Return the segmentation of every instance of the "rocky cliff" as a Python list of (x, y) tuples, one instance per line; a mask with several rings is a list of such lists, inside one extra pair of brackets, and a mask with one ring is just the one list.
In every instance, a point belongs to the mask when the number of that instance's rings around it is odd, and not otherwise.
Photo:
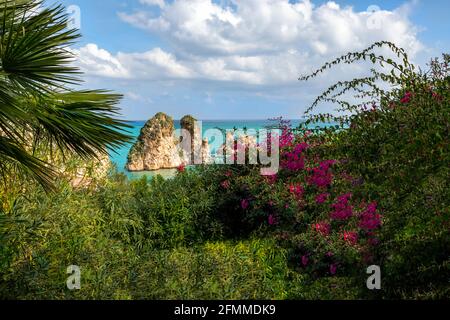
[(184, 165), (199, 164), (194, 162), (196, 154), (203, 163), (207, 163), (210, 159), (210, 154), (208, 141), (202, 141), (201, 136), (201, 127), (195, 124), (197, 120), (191, 116), (186, 116), (181, 119), (180, 123), (183, 130), (181, 137), (177, 137), (173, 119), (164, 113), (159, 113), (148, 121), (142, 129), (137, 141), (130, 151), (126, 168), (130, 171), (149, 171), (162, 169), (175, 168)]
[(183, 160), (180, 153), (179, 146), (179, 140), (175, 135), (175, 129), (173, 119), (164, 113), (159, 113), (147, 122), (142, 129), (137, 141), (131, 149), (128, 157), (128, 161), (126, 167), (128, 171), (149, 171), (161, 169), (175, 168), (183, 164)]
[[(189, 165), (195, 164), (199, 164), (200, 160), (202, 164), (207, 164), (211, 159), (210, 150), (208, 140), (202, 140), (202, 129), (198, 122), (199, 121), (190, 115), (187, 115), (181, 119), (180, 124), (182, 129), (186, 130), (186, 132), (182, 132), (181, 141), (181, 145), (183, 152), (183, 156), (185, 163)], [(184, 134), (188, 131), (189, 135)]]

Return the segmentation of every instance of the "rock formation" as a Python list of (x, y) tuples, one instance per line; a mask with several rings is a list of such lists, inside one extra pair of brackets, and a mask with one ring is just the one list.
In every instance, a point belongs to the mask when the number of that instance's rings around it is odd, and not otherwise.
[(172, 118), (163, 113), (158, 113), (155, 117), (148, 121), (142, 129), (138, 140), (130, 151), (126, 168), (130, 171), (149, 171), (163, 169), (176, 168), (182, 165), (200, 164), (195, 162), (196, 157), (204, 164), (210, 162), (210, 153), (208, 141), (202, 141), (202, 131), (201, 127), (197, 125), (197, 120), (191, 116), (186, 116), (182, 118), (180, 122), (182, 131), (180, 137), (176, 137), (176, 132)]
[(131, 149), (128, 157), (128, 161), (126, 167), (128, 171), (149, 171), (163, 169), (176, 168), (183, 164), (183, 160), (180, 154), (179, 145), (179, 141), (176, 137), (174, 123), (172, 118), (163, 113), (159, 113), (147, 122), (142, 129), (137, 141)]
[(195, 164), (195, 159), (199, 157), (201, 150), (201, 139), (202, 133), (201, 129), (197, 124), (197, 120), (193, 117), (189, 115), (183, 117), (180, 121), (181, 129), (183, 129), (180, 139), (181, 143), (181, 147), (183, 151), (183, 159), (187, 165)]
[(182, 118), (180, 122), (181, 128), (184, 129), (180, 138), (183, 155), (184, 160), (186, 165), (201, 164), (205, 164), (209, 163), (211, 158), (209, 146), (209, 143), (207, 139), (202, 140), (202, 129), (197, 119), (196, 119), (190, 115), (187, 115)]
[(212, 161), (211, 153), (209, 145), (209, 141), (207, 139), (203, 139), (205, 140), (202, 140), (202, 145), (201, 154), (202, 164), (210, 164)]

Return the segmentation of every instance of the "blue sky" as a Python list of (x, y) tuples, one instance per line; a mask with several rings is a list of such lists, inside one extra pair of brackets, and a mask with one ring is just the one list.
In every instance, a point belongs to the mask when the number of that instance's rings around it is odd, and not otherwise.
[[(81, 13), (81, 31), (83, 38), (73, 47), (79, 58), (78, 64), (85, 73), (85, 87), (112, 89), (125, 95), (122, 105), (123, 118), (146, 120), (161, 110), (177, 118), (190, 113), (200, 119), (264, 119), (277, 116), (299, 118), (307, 105), (334, 80), (344, 79), (363, 71), (338, 69), (330, 75), (308, 84), (298, 82), (297, 77), (337, 55), (363, 48), (376, 40), (390, 40), (405, 48), (416, 63), (424, 65), (428, 58), (450, 51), (450, 24), (446, 16), (450, 10), (450, 0), (413, 1), (387, 0), (364, 1), (264, 0), (217, 1), (203, 0), (64, 0), (62, 4), (79, 6)], [(381, 10), (374, 16), (366, 10), (374, 4)], [(377, 18), (374, 28), (367, 21)]]

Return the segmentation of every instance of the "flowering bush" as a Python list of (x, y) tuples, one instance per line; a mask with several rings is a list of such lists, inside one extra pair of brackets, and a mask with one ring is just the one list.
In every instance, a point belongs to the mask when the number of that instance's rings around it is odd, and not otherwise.
[[(320, 155), (340, 160), (334, 171), (333, 189), (347, 186), (339, 196), (333, 193), (331, 228), (342, 228), (344, 244), (358, 251), (363, 261), (376, 261), (383, 268), (383, 297), (422, 298), (448, 297), (448, 284), (443, 270), (448, 270), (450, 241), (448, 235), (450, 212), (449, 164), (450, 160), (449, 128), (450, 118), (450, 55), (444, 53), (442, 60), (432, 59), (427, 72), (418, 71), (409, 61), (405, 51), (388, 42), (379, 42), (361, 52), (349, 53), (327, 64), (312, 74), (300, 80), (307, 80), (335, 65), (366, 60), (386, 68), (372, 68), (370, 76), (336, 83), (320, 96), (308, 110), (308, 114), (321, 102), (336, 103), (344, 113), (339, 115), (321, 114), (311, 115), (306, 125), (319, 121), (333, 121), (339, 124), (339, 130), (322, 130), (320, 141), (316, 151)], [(387, 46), (392, 52), (391, 58), (377, 55), (374, 50)], [(349, 103), (341, 98), (352, 91), (356, 99)], [(318, 196), (316, 203), (325, 206), (331, 201)], [(379, 85), (380, 81), (386, 82), (393, 90), (387, 91)], [(342, 271), (343, 261), (337, 263), (337, 275)], [(326, 176), (323, 170), (318, 176)], [(352, 191), (352, 197), (344, 194)]]
[[(360, 278), (370, 264), (382, 266), (384, 285), (383, 297), (416, 297), (445, 296), (445, 277), (437, 271), (448, 267), (449, 227), (449, 143), (449, 55), (444, 55), (444, 64), (434, 60), (428, 74), (415, 73), (402, 50), (389, 43), (376, 43), (366, 51), (341, 57), (340, 61), (352, 61), (365, 59), (389, 65), (402, 74), (384, 75), (376, 71), (370, 86), (374, 91), (365, 92), (355, 89), (363, 97), (368, 97), (372, 100), (355, 106), (335, 99), (341, 94), (368, 82), (367, 78), (338, 83), (317, 99), (313, 107), (322, 101), (339, 103), (343, 110), (351, 111), (350, 115), (334, 116), (325, 114), (313, 115), (305, 125), (297, 129), (290, 128), (289, 123), (280, 121), (280, 150), (281, 169), (276, 175), (265, 177), (259, 176), (259, 170), (248, 166), (234, 168), (232, 176), (221, 175), (220, 182), (230, 181), (232, 187), (227, 186), (218, 210), (222, 213), (222, 220), (232, 235), (273, 234), (290, 253), (289, 260), (293, 269), (322, 283), (319, 279), (347, 277), (358, 280), (358, 286), (365, 288), (365, 280)], [(402, 67), (392, 60), (377, 56), (370, 51), (387, 45), (399, 56), (405, 58)], [(339, 123), (338, 130), (333, 127), (311, 133), (310, 123), (328, 121)], [(397, 89), (387, 92), (377, 87), (375, 80), (384, 80), (396, 85)], [(339, 61), (338, 60), (317, 71), (316, 75)]]
[(232, 236), (242, 236), (265, 230), (273, 234), (279, 239), (281, 244), (290, 250), (292, 266), (299, 271), (315, 277), (331, 277), (349, 273), (349, 268), (355, 270), (355, 266), (362, 265), (374, 259), (379, 240), (378, 234), (382, 226), (382, 217), (375, 202), (366, 203), (363, 199), (357, 197), (353, 194), (359, 187), (354, 182), (355, 178), (340, 171), (340, 159), (322, 159), (317, 149), (320, 144), (317, 136), (295, 132), (286, 122), (282, 122), (281, 149), (282, 168), (275, 176), (261, 176), (258, 169), (247, 166), (235, 166), (233, 170), (223, 169), (219, 175), (220, 187), (223, 193), (223, 200), (219, 209), (228, 213), (219, 216)]

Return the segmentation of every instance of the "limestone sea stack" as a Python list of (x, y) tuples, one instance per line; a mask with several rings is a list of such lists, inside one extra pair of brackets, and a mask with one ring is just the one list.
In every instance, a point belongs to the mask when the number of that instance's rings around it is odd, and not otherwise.
[(202, 139), (202, 130), (201, 123), (191, 115), (188, 115), (183, 117), (180, 121), (181, 128), (186, 131), (183, 131), (180, 139), (181, 143), (181, 147), (183, 151), (183, 157), (185, 164), (189, 165), (200, 164), (207, 164), (211, 161), (211, 157), (210, 152), (209, 143), (207, 139)]
[(193, 117), (189, 115), (182, 118), (180, 124), (182, 129), (181, 134), (175, 130), (173, 119), (164, 113), (159, 113), (148, 121), (142, 129), (137, 141), (130, 151), (126, 168), (129, 171), (148, 171), (177, 168), (181, 165), (208, 164), (211, 159), (209, 145), (207, 140), (202, 140), (202, 129), (200, 123)]
[(198, 157), (201, 151), (201, 138), (202, 134), (201, 129), (197, 122), (197, 119), (190, 115), (185, 115), (180, 121), (180, 125), (183, 131), (180, 139), (183, 152), (183, 156), (184, 160), (187, 165), (195, 164), (195, 157)]
[(144, 125), (139, 136), (137, 141), (131, 149), (128, 158), (126, 168), (130, 171), (149, 171), (174, 168), (178, 167), (184, 163), (179, 146), (179, 138), (176, 137), (174, 123), (173, 119), (169, 116), (163, 113), (158, 113)]

